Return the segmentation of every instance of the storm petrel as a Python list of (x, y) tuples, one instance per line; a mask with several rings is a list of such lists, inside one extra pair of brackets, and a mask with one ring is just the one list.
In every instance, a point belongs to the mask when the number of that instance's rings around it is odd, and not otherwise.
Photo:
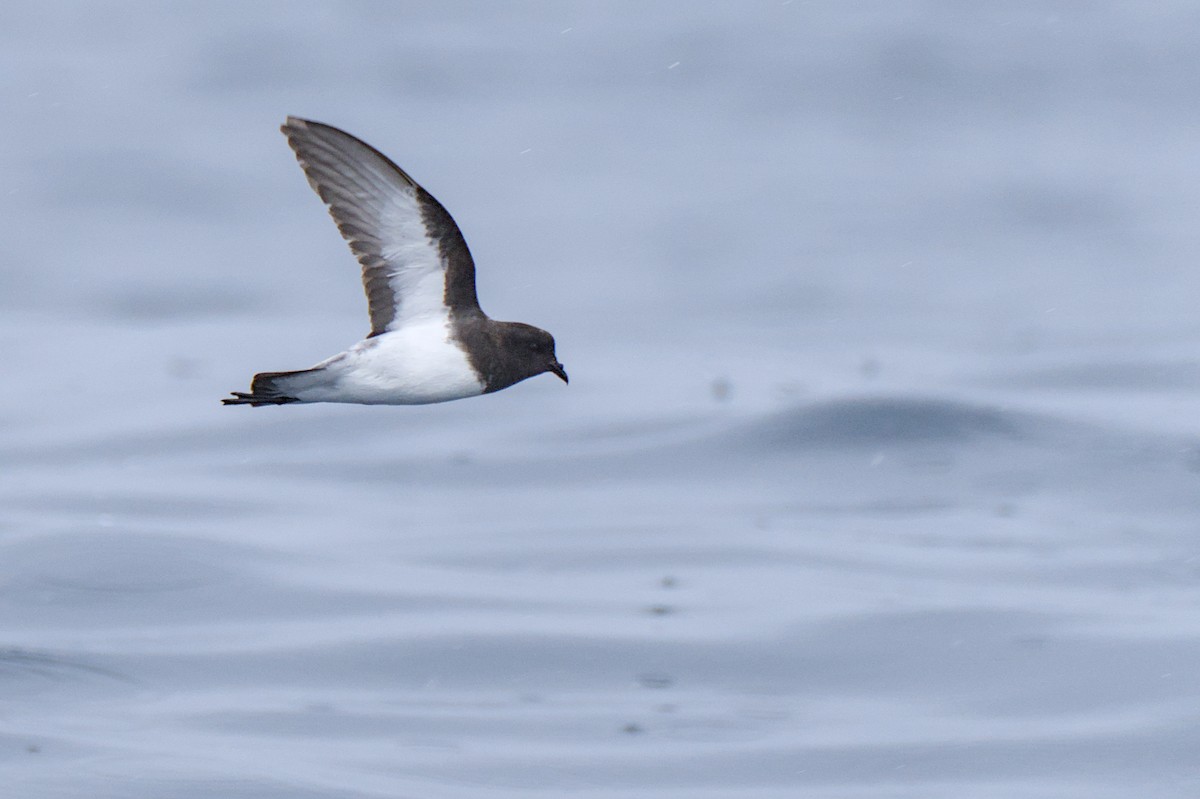
[(491, 320), (480, 308), (476, 295), (473, 260), (460, 230), (446, 209), (397, 165), (366, 143), (330, 125), (289, 117), (281, 129), (315, 192), (320, 196), (362, 268), (362, 278), (368, 300), (371, 331), (363, 341), (307, 370), (256, 373), (249, 392), (234, 392), (223, 404), (256, 406), (322, 402), (370, 404), (427, 404), (459, 399), (497, 391), (546, 371), (568, 381), (564, 367), (557, 361), (553, 336), (528, 324)]

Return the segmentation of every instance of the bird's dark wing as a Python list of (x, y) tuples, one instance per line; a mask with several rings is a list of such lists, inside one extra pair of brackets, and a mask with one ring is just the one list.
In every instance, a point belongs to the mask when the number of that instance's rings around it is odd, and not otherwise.
[(324, 202), (362, 268), (363, 283), (368, 299), (372, 336), (448, 311), (478, 311), (473, 260), (457, 225), (441, 204), (387, 157), (364, 142), (336, 128), (320, 123), (289, 117), (281, 129), (311, 185)]

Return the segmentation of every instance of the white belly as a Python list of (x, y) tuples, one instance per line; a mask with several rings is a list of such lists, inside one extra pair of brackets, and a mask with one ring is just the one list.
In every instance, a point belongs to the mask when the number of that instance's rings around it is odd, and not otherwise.
[(418, 325), (412, 325), (360, 342), (349, 350), (314, 367), (321, 370), (321, 380), (297, 393), (303, 402), (334, 402), (372, 404), (424, 404), (448, 401), (482, 394), (485, 387), (470, 365), (465, 353), (450, 340), (448, 319), (433, 319)]

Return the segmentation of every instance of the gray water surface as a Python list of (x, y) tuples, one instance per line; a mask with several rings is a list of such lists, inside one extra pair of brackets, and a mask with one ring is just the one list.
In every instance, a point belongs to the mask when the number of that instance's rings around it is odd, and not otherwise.
[[(0, 348), (0, 776), (4, 796), (143, 799), (573, 797), (592, 799), (1194, 797), (1200, 794), (1200, 450), (1195, 407), (1200, 381), (1200, 147), (1200, 12), (1193, 4), (780, 2), (715, 3), (5, 3), (0, 14)], [(339, 124), (387, 152), (452, 210), (474, 251), (485, 310), (552, 330), (573, 383), (541, 377), (495, 395), (438, 406), (223, 408), (217, 400), (258, 371), (303, 368), (359, 339), (368, 328), (357, 268), (275, 129), (287, 113)]]

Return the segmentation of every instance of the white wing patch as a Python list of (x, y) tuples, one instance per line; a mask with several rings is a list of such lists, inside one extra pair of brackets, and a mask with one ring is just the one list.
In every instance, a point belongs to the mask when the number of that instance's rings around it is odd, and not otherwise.
[(417, 321), (446, 316), (448, 310), (444, 302), (446, 265), (435, 242), (430, 239), (422, 219), (421, 210), (414, 192), (391, 198), (389, 212), (384, 216), (379, 234), (382, 247), (381, 255), (388, 265), (386, 277), (394, 299), (394, 317), (386, 329), (394, 330)]

